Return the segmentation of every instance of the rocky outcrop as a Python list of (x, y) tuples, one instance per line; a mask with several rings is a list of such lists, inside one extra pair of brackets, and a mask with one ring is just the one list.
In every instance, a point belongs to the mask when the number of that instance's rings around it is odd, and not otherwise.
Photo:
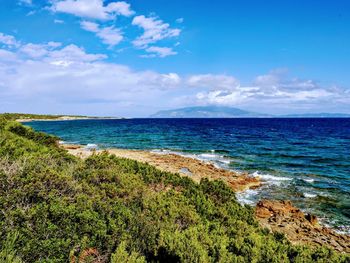
[[(186, 176), (199, 183), (202, 178), (206, 178), (210, 180), (222, 180), (227, 183), (229, 187), (235, 191), (242, 191), (251, 188), (255, 188), (261, 185), (259, 178), (250, 176), (248, 173), (239, 173), (219, 168), (214, 165), (214, 164), (175, 154), (160, 154), (146, 151), (122, 149), (108, 149), (108, 152), (117, 156), (118, 157), (126, 158), (147, 163), (156, 167), (161, 170), (174, 173), (178, 173), (183, 176)], [(82, 158), (86, 158), (95, 152), (93, 152), (80, 146), (62, 144), (61, 147), (67, 150), (72, 154)], [(97, 150), (95, 153), (102, 152)]]
[(317, 246), (324, 245), (341, 252), (350, 253), (350, 235), (342, 235), (337, 233), (330, 229), (320, 225), (315, 215), (308, 214), (304, 214), (301, 210), (297, 208), (289, 201), (261, 200), (256, 206), (256, 216), (262, 226), (265, 227), (274, 232), (279, 232), (285, 234), (290, 241), (295, 244), (307, 244), (313, 246)]

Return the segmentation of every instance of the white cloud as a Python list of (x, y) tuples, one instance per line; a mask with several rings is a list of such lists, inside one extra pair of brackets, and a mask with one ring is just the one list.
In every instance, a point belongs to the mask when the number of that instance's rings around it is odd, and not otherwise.
[(62, 46), (62, 43), (58, 42), (51, 41), (47, 43), (47, 46), (52, 48), (56, 48)]
[(29, 43), (22, 46), (20, 49), (21, 52), (32, 58), (37, 58), (45, 56), (48, 52), (47, 47), (46, 45), (42, 45)]
[(20, 44), (20, 42), (15, 39), (16, 38), (10, 35), (7, 35), (0, 32), (0, 44), (3, 44), (9, 47), (18, 47)]
[[(60, 46), (52, 42), (45, 44), (26, 43), (14, 52), (0, 49), (0, 111), (19, 111), (32, 112), (71, 113), (132, 116), (130, 115), (147, 116), (167, 104), (166, 95), (171, 90), (177, 87), (181, 82), (181, 78), (175, 73), (160, 73), (152, 71), (134, 71), (127, 66), (105, 62), (106, 56), (101, 54), (89, 54), (82, 48), (75, 45)], [(41, 51), (40, 55), (33, 55), (31, 51), (24, 53), (30, 48)], [(9, 59), (14, 60), (15, 63), (7, 63)], [(163, 100), (163, 104), (157, 100)]]
[(276, 89), (281, 93), (287, 94), (291, 92), (295, 93), (298, 91), (306, 91), (308, 92), (319, 88), (319, 85), (312, 80), (303, 80), (296, 78), (291, 79), (287, 77), (287, 71), (282, 69), (274, 70), (267, 74), (263, 75), (257, 76), (254, 82), (254, 84), (260, 87), (262, 91), (266, 94), (272, 93), (276, 93)]
[(96, 34), (96, 36), (100, 38), (104, 44), (106, 44), (112, 47), (118, 44), (123, 40), (123, 36), (121, 30), (112, 26), (108, 27), (101, 27), (96, 23), (88, 21), (81, 21), (81, 26), (84, 30), (92, 32)]
[(13, 62), (17, 60), (17, 55), (13, 52), (7, 50), (1, 49), (0, 50), (0, 62)]
[(172, 48), (164, 47), (162, 47), (152, 46), (148, 48), (147, 47), (146, 52), (151, 53), (151, 54), (147, 56), (149, 56), (153, 57), (154, 56), (158, 56), (162, 58), (173, 55), (175, 55), (178, 53), (172, 50)]
[[(190, 105), (205, 105), (209, 104), (233, 106), (256, 111), (274, 113), (282, 113), (306, 111), (335, 111), (350, 112), (350, 90), (334, 86), (324, 87), (310, 80), (301, 80), (280, 75), (276, 78), (270, 77), (257, 77), (253, 82), (253, 86), (242, 85), (235, 77), (225, 74), (201, 74), (184, 77), (174, 72), (168, 73), (161, 73), (148, 70), (136, 71), (127, 66), (105, 61), (107, 56), (103, 54), (92, 54), (73, 44), (64, 46), (56, 42), (49, 42), (41, 44), (25, 43), (16, 48), (6, 46), (0, 50), (0, 111), (15, 111), (48, 113), (137, 116), (147, 116), (160, 109), (178, 107)], [(15, 39), (11, 38), (12, 42), (20, 43)]]
[(59, 19), (54, 19), (54, 23), (57, 24), (64, 24), (64, 21)]
[(106, 7), (106, 11), (110, 13), (115, 13), (120, 15), (127, 16), (127, 17), (133, 15), (135, 12), (130, 9), (130, 4), (129, 4), (125, 2), (121, 1), (122, 2), (112, 2)]
[(179, 23), (180, 24), (184, 22), (184, 18), (178, 18), (177, 20), (176, 18), (176, 23)]
[(101, 28), (99, 32), (97, 32), (97, 36), (102, 39), (102, 42), (112, 47), (118, 44), (123, 40), (123, 36), (121, 30), (117, 28), (115, 28), (111, 26), (112, 27), (107, 27)]
[(19, 0), (19, 2), (18, 0), (19, 4), (32, 5), (32, 0)]
[(103, 0), (54, 0), (50, 9), (55, 12), (59, 12), (71, 14), (79, 17), (86, 18), (98, 19), (103, 20), (109, 20), (113, 19), (118, 15), (126, 16), (130, 16), (134, 14), (134, 11), (132, 11), (129, 4), (123, 1), (115, 2), (111, 2), (105, 6)]
[[(120, 43), (124, 38), (123, 33), (120, 28), (115, 27), (93, 21), (90, 19), (105, 20), (109, 20), (114, 19), (117, 15), (130, 16), (136, 13), (131, 9), (130, 4), (123, 1), (111, 2), (105, 5), (103, 0), (52, 0), (51, 10), (55, 12), (60, 12), (72, 14), (85, 19), (80, 22), (82, 29), (95, 33), (97, 37), (101, 39), (103, 43), (108, 45), (110, 48)], [(143, 15), (133, 17), (132, 25), (137, 26), (143, 29), (143, 34), (132, 41), (134, 47), (141, 49), (145, 49), (148, 54), (140, 56), (143, 57), (164, 57), (177, 54), (171, 47), (166, 47), (150, 46), (150, 45), (162, 40), (179, 36), (181, 32), (181, 30), (177, 28), (171, 28), (169, 24), (153, 16), (147, 17)], [(177, 23), (183, 23), (183, 18), (177, 18)], [(55, 20), (55, 23), (62, 23), (62, 20)]]
[(247, 97), (242, 96), (241, 92), (237, 90), (238, 91), (227, 92), (219, 90), (215, 91), (207, 92), (201, 92), (197, 93), (196, 97), (199, 101), (204, 102), (206, 103), (204, 104), (211, 104), (222, 105), (231, 106), (236, 105), (244, 100)]
[(47, 56), (46, 60), (51, 62), (54, 61), (64, 61), (80, 63), (87, 62), (92, 62), (100, 60), (107, 58), (107, 56), (103, 54), (92, 54), (86, 53), (84, 49), (73, 44), (66, 46), (61, 49), (57, 49), (50, 52)]
[(194, 75), (188, 78), (187, 82), (189, 86), (196, 87), (214, 89), (218, 89), (231, 90), (237, 88), (239, 85), (239, 81), (235, 78), (232, 76), (226, 75), (202, 74), (200, 75)]
[(99, 31), (99, 25), (97, 23), (88, 21), (81, 21), (81, 26), (84, 30), (96, 33)]
[(52, 42), (52, 41), (45, 44), (34, 44), (30, 43), (22, 45), (19, 50), (22, 53), (26, 55), (31, 58), (39, 58), (44, 56), (48, 54), (50, 52), (49, 51), (61, 46), (63, 44), (58, 42)]
[(319, 85), (311, 80), (301, 80), (297, 78), (288, 78), (285, 71), (273, 71), (265, 75), (257, 76), (253, 82), (254, 86), (242, 86), (235, 82), (235, 78), (224, 75), (210, 75), (212, 74), (191, 76), (187, 80), (188, 85), (201, 88), (206, 88), (209, 90), (197, 92), (196, 99), (192, 103), (201, 104), (210, 104), (242, 107), (247, 109), (278, 114), (294, 112), (304, 112), (305, 110), (322, 111), (327, 111), (327, 109), (333, 109), (336, 104), (338, 108), (350, 110), (350, 106), (346, 106), (346, 102), (350, 102), (350, 93), (345, 89), (332, 87), (326, 88)]
[(37, 13), (36, 12), (35, 10), (32, 10), (30, 11), (25, 15), (27, 16), (31, 16)]
[(144, 15), (134, 17), (132, 24), (141, 28), (144, 30), (144, 33), (139, 37), (133, 41), (134, 45), (139, 48), (146, 48), (150, 44), (152, 44), (167, 38), (176, 37), (180, 35), (181, 31), (180, 29), (176, 29), (170, 28), (170, 25), (155, 17), (145, 17)]

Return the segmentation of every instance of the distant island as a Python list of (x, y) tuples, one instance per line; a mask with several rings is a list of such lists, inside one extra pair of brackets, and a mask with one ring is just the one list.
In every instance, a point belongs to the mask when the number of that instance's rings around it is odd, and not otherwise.
[(166, 110), (160, 111), (150, 116), (150, 118), (349, 118), (350, 114), (338, 113), (313, 113), (299, 114), (279, 115), (275, 115), (253, 112), (231, 107), (219, 106), (196, 106), (194, 107), (188, 107), (170, 110)]
[(195, 107), (189, 107), (171, 110), (160, 111), (150, 116), (152, 118), (240, 118), (245, 117), (249, 118), (256, 117), (272, 117), (272, 115), (264, 114), (242, 110), (237, 108), (228, 107), (220, 106), (197, 106)]
[(350, 114), (338, 113), (308, 113), (304, 114), (292, 114), (279, 116), (277, 117), (292, 118), (350, 118)]

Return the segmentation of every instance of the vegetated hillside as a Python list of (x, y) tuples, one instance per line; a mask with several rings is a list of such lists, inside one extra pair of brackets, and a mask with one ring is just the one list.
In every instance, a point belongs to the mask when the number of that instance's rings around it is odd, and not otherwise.
[(56, 138), (42, 133), (38, 133), (18, 123), (0, 119), (0, 262), (160, 262), (348, 262), (349, 258), (326, 248), (311, 249), (307, 247), (293, 246), (280, 234), (273, 235), (258, 226), (251, 207), (238, 205), (234, 192), (222, 182), (203, 180), (198, 185), (188, 178), (183, 178), (178, 175), (160, 171), (149, 165), (113, 156), (106, 154), (95, 155), (85, 160), (77, 159), (56, 146)]
[[(8, 120), (12, 120), (23, 119), (21, 120), (30, 119), (39, 119), (37, 120), (44, 119), (52, 119), (52, 120), (60, 118), (65, 116), (67, 115), (50, 115), (36, 114), (32, 114), (14, 113), (5, 113), (0, 115), (5, 119)], [(69, 115), (69, 116), (74, 117), (83, 117), (81, 116), (73, 116)]]

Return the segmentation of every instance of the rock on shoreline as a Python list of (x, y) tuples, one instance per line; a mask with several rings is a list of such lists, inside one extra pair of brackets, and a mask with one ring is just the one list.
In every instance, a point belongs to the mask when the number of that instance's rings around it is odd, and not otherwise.
[(350, 235), (341, 235), (330, 229), (319, 224), (316, 216), (309, 214), (304, 214), (301, 210), (296, 207), (289, 201), (261, 200), (256, 206), (256, 216), (261, 225), (267, 228), (273, 232), (279, 232), (285, 234), (289, 241), (295, 244), (307, 244), (313, 246), (317, 246), (324, 245), (334, 249), (340, 252), (350, 253)]
[[(138, 150), (118, 149), (107, 149), (108, 152), (122, 158), (127, 158), (138, 161), (147, 163), (156, 167), (161, 170), (173, 173), (177, 173), (182, 176), (186, 176), (199, 183), (202, 178), (207, 178), (210, 180), (222, 180), (228, 184), (233, 191), (243, 191), (247, 189), (259, 187), (261, 184), (259, 178), (253, 177), (246, 173), (237, 173), (223, 169), (217, 167), (211, 163), (207, 163), (196, 159), (182, 156), (175, 154), (159, 154), (151, 152)], [(93, 151), (84, 148), (80, 146), (63, 144), (61, 146), (72, 154), (79, 157), (85, 158), (89, 156), (94, 152), (102, 152), (101, 150)]]

